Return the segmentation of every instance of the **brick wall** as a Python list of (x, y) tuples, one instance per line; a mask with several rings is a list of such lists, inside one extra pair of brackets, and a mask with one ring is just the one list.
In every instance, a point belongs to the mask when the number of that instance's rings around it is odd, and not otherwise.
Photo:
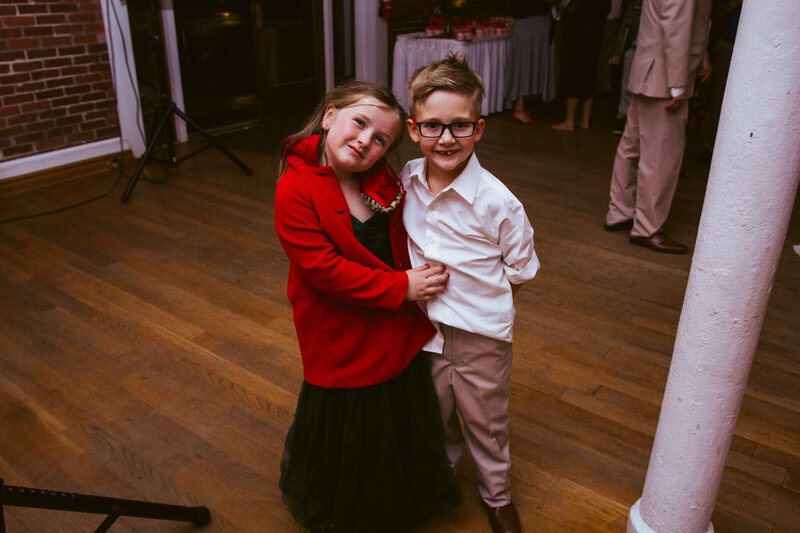
[(118, 136), (116, 107), (103, 24), (100, 0), (4, 0), (0, 5), (0, 162)]

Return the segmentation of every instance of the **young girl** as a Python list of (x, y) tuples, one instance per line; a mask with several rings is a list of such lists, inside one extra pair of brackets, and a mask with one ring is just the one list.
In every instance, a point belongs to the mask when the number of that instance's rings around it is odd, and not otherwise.
[(363, 532), (406, 531), (427, 515), (460, 503), (460, 493), (444, 449), (442, 424), (427, 359), (417, 354), (435, 331), (415, 301), (431, 299), (443, 290), (447, 277), (442, 267), (410, 269), (401, 209), (404, 193), (395, 174), (382, 157), (400, 142), (406, 115), (390, 90), (370, 83), (349, 81), (332, 90), (318, 106), (304, 129), (289, 138), (284, 149), (275, 201), (275, 227), (290, 264), (288, 287), (304, 370), (295, 419), (287, 435), (279, 485), (295, 519), (310, 531)]

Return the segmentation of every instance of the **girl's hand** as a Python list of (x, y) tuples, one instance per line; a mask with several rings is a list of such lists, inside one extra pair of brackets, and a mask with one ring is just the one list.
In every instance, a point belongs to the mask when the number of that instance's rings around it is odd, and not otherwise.
[(409, 281), (405, 299), (409, 301), (427, 301), (434, 298), (445, 289), (449, 274), (445, 271), (445, 267), (440, 265), (433, 267), (426, 265), (423, 265), (406, 271)]

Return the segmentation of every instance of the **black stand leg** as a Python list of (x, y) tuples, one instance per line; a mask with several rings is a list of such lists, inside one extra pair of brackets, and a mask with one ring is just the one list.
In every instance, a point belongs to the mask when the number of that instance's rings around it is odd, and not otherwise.
[(150, 159), (153, 151), (157, 143), (161, 133), (172, 113), (175, 104), (171, 103), (154, 132), (144, 154), (140, 160), (138, 165), (121, 198), (122, 201), (126, 203), (129, 201), (130, 195), (145, 165)]
[[(0, 533), (6, 533), (4, 518), (3, 503), (3, 499), (4, 498), (0, 497)], [(5, 487), (2, 478), (0, 478), (0, 494), (5, 494)]]
[[(189, 522), (199, 526), (209, 524), (212, 518), (207, 507), (191, 507), (113, 498), (11, 486), (5, 486), (0, 478), (0, 511), (3, 505), (109, 515), (95, 531), (105, 533), (118, 517), (125, 516)], [(0, 533), (5, 533), (4, 523), (0, 521)]]
[(94, 533), (105, 533), (121, 515), (118, 506), (115, 505), (111, 512), (97, 528), (96, 528)]
[[(216, 148), (238, 166), (242, 169), (245, 174), (249, 176), (253, 174), (253, 171), (215, 139), (181, 111), (174, 102), (170, 102), (165, 113), (152, 136), (144, 154), (140, 160), (138, 165), (125, 190), (121, 197), (122, 202), (127, 203), (134, 188), (145, 165), (150, 161), (154, 149), (165, 127), (173, 116), (177, 115), (188, 125), (203, 136), (210, 145)], [(186, 157), (176, 160), (174, 154), (174, 146), (170, 133), (170, 142), (168, 143), (169, 155), (169, 159), (168, 164), (173, 167), (178, 165), (180, 162), (200, 152), (196, 151)]]
[[(241, 168), (248, 176), (253, 174), (253, 171), (221, 144), (188, 117), (173, 103), (173, 112), (179, 116), (187, 124), (204, 137), (208, 142)], [(182, 159), (177, 162), (183, 161)]]

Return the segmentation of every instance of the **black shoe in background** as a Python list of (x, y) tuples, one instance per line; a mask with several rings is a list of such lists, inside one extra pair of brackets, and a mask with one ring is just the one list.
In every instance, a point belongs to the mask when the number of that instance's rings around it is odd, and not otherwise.
[(612, 130), (612, 133), (616, 135), (621, 135), (624, 131), (626, 123), (626, 117), (618, 117)]

